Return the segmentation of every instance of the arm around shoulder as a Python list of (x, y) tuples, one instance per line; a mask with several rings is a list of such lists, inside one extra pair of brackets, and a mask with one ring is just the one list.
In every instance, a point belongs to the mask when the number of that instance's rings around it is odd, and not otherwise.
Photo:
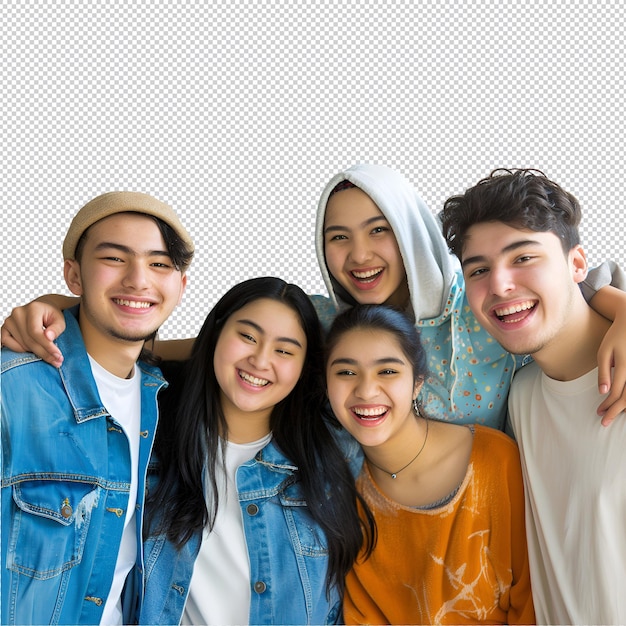
[(22, 306), (14, 308), (9, 316), (5, 320), (0, 331), (1, 344), (17, 352), (32, 352), (53, 366), (59, 367), (64, 359), (54, 341), (65, 329), (65, 322), (62, 311), (76, 304), (80, 299), (51, 293)]
[(598, 389), (600, 394), (609, 394), (598, 407), (598, 413), (602, 418), (602, 425), (607, 426), (617, 417), (619, 413), (626, 410), (626, 293), (614, 287), (606, 286), (595, 294), (590, 303), (596, 311), (608, 319), (612, 319), (613, 323), (605, 335), (598, 351), (597, 359), (598, 365)]

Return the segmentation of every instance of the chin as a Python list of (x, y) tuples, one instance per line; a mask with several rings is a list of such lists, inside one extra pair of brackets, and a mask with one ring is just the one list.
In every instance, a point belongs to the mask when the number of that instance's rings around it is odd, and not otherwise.
[(360, 297), (353, 296), (357, 303), (362, 304), (382, 304), (386, 303), (387, 299), (384, 295), (381, 296), (378, 292), (374, 291), (369, 292), (359, 292), (357, 295)]
[(494, 335), (495, 338), (506, 351), (514, 355), (530, 355), (537, 351), (537, 346), (534, 344), (531, 345), (526, 342), (513, 342), (507, 341), (507, 337), (501, 338)]
[(133, 343), (146, 341), (152, 338), (156, 331), (148, 329), (144, 330), (140, 329), (124, 329), (118, 330), (112, 329), (109, 334), (117, 339)]

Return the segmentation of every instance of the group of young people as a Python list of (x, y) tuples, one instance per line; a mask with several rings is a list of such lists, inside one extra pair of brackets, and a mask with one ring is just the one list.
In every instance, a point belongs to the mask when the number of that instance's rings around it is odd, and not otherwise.
[(447, 199), (439, 222), (405, 178), (384, 166), (358, 165), (336, 175), (321, 194), (316, 225), (316, 251), (329, 296), (311, 296), (276, 277), (251, 278), (230, 289), (211, 310), (196, 340), (153, 342), (155, 332), (183, 296), (193, 241), (170, 207), (144, 194), (117, 191), (92, 200), (75, 216), (64, 241), (65, 279), (77, 302), (58, 297), (16, 308), (2, 328), (2, 623), (318, 624), (327, 623), (617, 623), (626, 621), (626, 604), (620, 591), (626, 553), (624, 460), (620, 450), (626, 427), (626, 297), (621, 269), (606, 264), (590, 273), (577, 231), (581, 215), (577, 200), (538, 171), (498, 170), (462, 194)]

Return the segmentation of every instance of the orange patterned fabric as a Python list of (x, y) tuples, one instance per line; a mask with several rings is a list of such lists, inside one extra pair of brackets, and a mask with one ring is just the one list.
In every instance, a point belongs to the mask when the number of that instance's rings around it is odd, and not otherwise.
[(516, 444), (506, 435), (494, 429), (475, 425), (474, 442), (467, 473), (457, 493), (450, 502), (438, 508), (426, 511), (403, 506), (390, 500), (375, 486), (366, 463), (358, 479), (358, 487), (374, 513), (378, 527), (378, 543), (371, 557), (363, 563), (361, 559), (347, 576), (344, 604), (345, 623), (374, 624), (396, 624), (535, 623), (531, 593), (524, 521), (524, 498), (519, 456)]

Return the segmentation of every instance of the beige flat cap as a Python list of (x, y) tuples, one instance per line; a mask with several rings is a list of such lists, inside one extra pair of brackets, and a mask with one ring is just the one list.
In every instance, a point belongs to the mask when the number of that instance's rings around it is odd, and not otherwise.
[(157, 217), (170, 226), (184, 242), (192, 253), (194, 249), (193, 241), (174, 211), (170, 206), (147, 194), (128, 191), (116, 191), (103, 194), (91, 200), (80, 209), (73, 219), (71, 223), (63, 243), (63, 259), (74, 259), (78, 242), (83, 233), (93, 224), (105, 218), (118, 213), (127, 212), (134, 212)]

